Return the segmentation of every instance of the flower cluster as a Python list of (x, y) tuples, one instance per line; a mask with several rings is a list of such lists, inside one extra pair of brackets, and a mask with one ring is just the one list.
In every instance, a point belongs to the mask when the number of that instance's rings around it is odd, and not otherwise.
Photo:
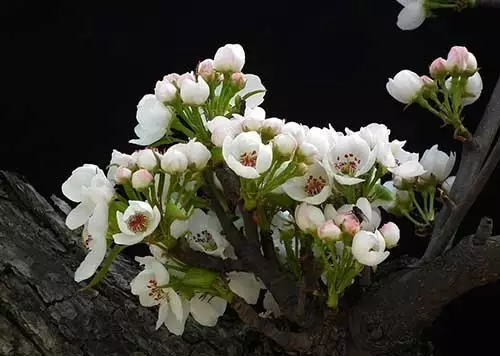
[[(355, 131), (348, 128), (340, 132), (331, 127), (310, 127), (304, 124), (269, 116), (262, 106), (265, 90), (258, 76), (241, 72), (245, 63), (245, 52), (239, 44), (228, 44), (218, 49), (214, 58), (201, 61), (193, 72), (169, 74), (155, 84), (154, 93), (145, 95), (137, 106), (136, 138), (129, 142), (146, 147), (129, 154), (114, 150), (106, 173), (94, 165), (86, 164), (76, 169), (62, 187), (64, 195), (78, 204), (67, 217), (66, 224), (73, 230), (83, 225), (83, 242), (89, 252), (74, 276), (78, 282), (92, 277), (101, 265), (101, 270), (89, 284), (94, 285), (102, 278), (116, 256), (128, 246), (145, 242), (153, 255), (135, 258), (144, 269), (131, 281), (131, 290), (145, 307), (159, 306), (157, 327), (164, 325), (174, 334), (182, 334), (188, 315), (204, 326), (214, 326), (235, 294), (255, 305), (263, 292), (264, 317), (281, 315), (279, 305), (263, 282), (253, 273), (237, 271), (224, 273), (190, 265), (178, 251), (187, 248), (210, 257), (229, 261), (239, 258), (239, 250), (232, 245), (214, 208), (214, 202), (230, 216), (236, 230), (244, 233), (246, 228), (241, 215), (250, 213), (258, 231), (272, 237), (277, 260), (294, 278), (301, 279), (303, 258), (311, 254), (321, 268), (323, 285), (329, 307), (336, 308), (344, 291), (365, 267), (375, 267), (389, 257), (389, 249), (397, 246), (401, 232), (394, 222), (382, 222), (382, 209), (393, 215), (407, 217), (418, 227), (428, 226), (433, 222), (436, 191), (450, 191), (454, 178), (449, 176), (455, 163), (455, 153), (445, 154), (435, 145), (420, 155), (403, 149), (406, 142), (390, 138), (390, 131), (384, 124), (372, 123)], [(425, 101), (443, 85), (447, 98), (457, 96), (462, 106), (466, 90), (461, 78), (471, 79), (477, 68), (472, 68), (472, 54), (462, 61), (464, 53), (453, 50), (442, 72), (433, 65), (431, 72), (438, 84), (425, 83), (420, 77), (401, 73), (388, 83), (390, 93), (402, 102)], [(216, 172), (219, 166), (239, 181), (238, 202), (231, 201)], [(453, 103), (443, 109), (454, 109)]]
[(480, 97), (483, 87), (482, 79), (478, 71), (477, 61), (474, 55), (462, 46), (454, 46), (450, 50), (446, 59), (439, 57), (432, 62), (429, 67), (430, 77), (426, 75), (421, 76), (409, 70), (404, 69), (388, 80), (386, 87), (390, 95), (403, 104), (417, 103), (424, 108), (441, 119), (444, 125), (452, 125), (455, 129), (455, 138), (468, 141), (470, 134), (463, 124), (462, 111), (464, 106), (472, 104)]

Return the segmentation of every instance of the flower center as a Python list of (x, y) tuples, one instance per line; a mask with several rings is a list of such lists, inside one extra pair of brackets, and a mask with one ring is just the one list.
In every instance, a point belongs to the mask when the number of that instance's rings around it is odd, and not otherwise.
[(314, 196), (320, 193), (325, 186), (326, 184), (326, 180), (321, 176), (315, 177), (311, 175), (308, 178), (304, 188), (305, 192), (310, 196)]
[(88, 234), (84, 237), (83, 242), (84, 246), (86, 249), (90, 249), (90, 244), (93, 240), (92, 235)]
[(166, 296), (165, 292), (160, 288), (158, 287), (157, 282), (156, 280), (152, 279), (148, 281), (147, 287), (149, 290), (148, 295), (154, 299), (155, 301), (159, 301), (165, 298)]
[(130, 230), (135, 233), (142, 232), (146, 231), (148, 224), (149, 220), (148, 217), (143, 214), (138, 214), (132, 215), (127, 221), (127, 225)]
[(352, 153), (346, 153), (343, 157), (339, 156), (336, 157), (335, 168), (341, 172), (342, 173), (347, 175), (351, 175), (355, 173), (361, 163), (361, 160), (356, 156)]
[(201, 230), (203, 231), (191, 235), (192, 240), (202, 246), (205, 250), (209, 251), (213, 251), (217, 249), (217, 245), (213, 237), (212, 233), (206, 230)]
[(244, 154), (240, 155), (240, 162), (243, 166), (252, 167), (256, 167), (257, 153), (255, 150), (251, 152), (242, 153)]

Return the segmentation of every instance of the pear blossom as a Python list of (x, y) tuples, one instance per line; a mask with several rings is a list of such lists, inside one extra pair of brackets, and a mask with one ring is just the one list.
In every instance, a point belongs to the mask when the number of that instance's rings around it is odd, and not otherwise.
[(465, 89), (466, 96), (462, 98), (462, 105), (469, 105), (473, 103), (479, 99), (483, 89), (483, 84), (482, 79), (478, 71), (468, 78), (467, 83)]
[(76, 282), (80, 282), (93, 276), (104, 259), (107, 250), (106, 235), (108, 228), (108, 214), (106, 210), (109, 208), (105, 205), (99, 205), (94, 212), (95, 217), (90, 219), (89, 223), (85, 224), (82, 233), (83, 245), (88, 251), (88, 253), (75, 272), (74, 279)]
[(196, 293), (189, 302), (190, 306), (190, 312), (195, 321), (204, 326), (212, 327), (216, 325), (219, 317), (224, 314), (227, 304), (226, 300), (217, 296), (213, 296), (199, 293)]
[(143, 146), (149, 145), (159, 140), (169, 131), (173, 118), (173, 114), (170, 108), (166, 107), (152, 94), (146, 94), (140, 101), (137, 106), (137, 112), (136, 117), (138, 124), (134, 129), (138, 138), (128, 141), (131, 143)]
[(295, 214), (295, 220), (297, 225), (303, 232), (310, 233), (317, 233), (317, 229), (325, 222), (325, 218), (323, 212), (319, 208), (304, 202), (296, 207)]
[(130, 181), (132, 176), (132, 172), (129, 168), (121, 166), (116, 169), (115, 174), (113, 181), (117, 184), (123, 184)]
[(341, 228), (342, 231), (352, 236), (359, 232), (361, 228), (359, 219), (350, 211), (345, 211), (347, 212), (337, 213), (334, 218), (334, 223)]
[(402, 148), (406, 141), (399, 141), (395, 140), (391, 142), (390, 147), (394, 160), (395, 166), (387, 166), (388, 171), (394, 175), (403, 179), (408, 179), (410, 180), (421, 175), (425, 173), (425, 169), (419, 161), (419, 154), (406, 151)]
[(205, 59), (199, 63), (197, 67), (197, 71), (198, 75), (202, 77), (205, 81), (209, 82), (213, 78), (215, 73), (214, 70), (214, 60), (212, 59)]
[(123, 213), (117, 210), (116, 214), (117, 222), (121, 232), (113, 235), (114, 242), (119, 245), (131, 245), (139, 243), (146, 237), (152, 234), (159, 224), (161, 219), (161, 214), (157, 206), (152, 207), (146, 202), (134, 200), (130, 200), (127, 208)]
[(195, 137), (186, 143), (179, 143), (172, 146), (169, 149), (177, 150), (183, 153), (187, 157), (188, 163), (188, 168), (196, 170), (201, 170), (206, 167), (211, 157), (211, 153), (205, 145), (197, 141)]
[(264, 296), (263, 301), (263, 306), (265, 310), (266, 308), (266, 315), (270, 315), (271, 313), (274, 317), (278, 317), (282, 315), (279, 305), (274, 298), (269, 290), (267, 290)]
[(115, 149), (113, 149), (107, 175), (108, 180), (113, 181), (116, 175), (116, 171), (120, 166), (125, 167), (133, 171), (136, 167), (136, 159), (134, 156), (122, 153)]
[(356, 260), (362, 264), (368, 266), (375, 266), (381, 263), (391, 254), (385, 250), (386, 246), (384, 238), (378, 230), (372, 232), (361, 230), (353, 238), (351, 251)]
[(426, 0), (396, 0), (405, 7), (398, 13), (397, 26), (402, 30), (413, 30), (417, 28), (425, 21), (426, 17), (426, 11), (424, 5)]
[(239, 44), (227, 44), (224, 46), (219, 48), (216, 53), (214, 57), (213, 67), (218, 71), (223, 72), (241, 72), (242, 69), (245, 63), (245, 53), (243, 47)]
[(315, 163), (320, 157), (320, 153), (316, 145), (303, 141), (298, 147), (296, 152), (299, 162), (302, 162), (308, 165)]
[(318, 162), (311, 165), (303, 176), (290, 179), (283, 185), (284, 191), (294, 200), (316, 205), (324, 202), (331, 194), (331, 189), (330, 180), (324, 167)]
[(287, 159), (291, 157), (295, 152), (297, 148), (297, 142), (293, 136), (287, 133), (282, 133), (275, 136), (273, 140), (275, 146), (277, 150), (280, 155)]
[(447, 63), (445, 59), (441, 57), (439, 57), (432, 62), (429, 68), (430, 73), (433, 78), (445, 75), (448, 71), (447, 67)]
[[(362, 211), (366, 218), (360, 221), (360, 227), (364, 230), (373, 231), (378, 228), (381, 222), (381, 214), (378, 208), (372, 206), (368, 199), (364, 197), (360, 197), (356, 202), (356, 207)], [(337, 209), (337, 213), (341, 214), (351, 212), (354, 206), (353, 204), (347, 204)]]
[(384, 183), (383, 186), (386, 189), (391, 193), (393, 197), (390, 201), (380, 200), (376, 200), (372, 202), (372, 206), (377, 207), (381, 207), (387, 211), (392, 212), (396, 209), (403, 209), (411, 205), (411, 198), (409, 192), (405, 190), (398, 189), (395, 185), (393, 179)]
[(146, 307), (159, 306), (158, 320), (156, 324), (156, 329), (159, 329), (164, 323), (171, 332), (176, 335), (180, 335), (184, 332), (184, 327), (189, 311), (189, 304), (181, 298), (173, 288), (164, 286), (168, 285), (170, 280), (170, 276), (166, 268), (152, 256), (145, 257), (136, 257), (136, 261), (144, 266), (144, 270), (139, 273), (130, 283), (131, 290), (132, 294), (139, 296), (140, 304)]
[(454, 183), (456, 177), (454, 176), (449, 176), (449, 177), (445, 179), (441, 185), (441, 187), (446, 194), (449, 194)]
[(207, 122), (207, 127), (211, 134), (211, 140), (214, 145), (218, 147), (222, 147), (225, 138), (229, 137), (233, 138), (242, 131), (242, 126), (243, 116), (237, 115), (230, 119), (224, 116), (216, 116), (211, 120)]
[[(284, 242), (281, 238), (281, 232), (289, 232), (295, 230), (294, 217), (287, 211), (278, 211), (273, 217), (271, 221), (271, 227), (273, 243), (275, 248), (276, 255), (281, 264), (285, 264), (287, 259), (286, 249)], [(294, 249), (295, 245), (291, 247)]]
[(188, 231), (186, 235), (186, 239), (193, 250), (201, 252), (224, 259), (231, 257), (232, 247), (225, 237), (223, 235), (223, 230), (217, 217), (212, 213), (207, 215), (203, 210), (196, 208), (188, 221)]
[(152, 174), (147, 170), (145, 169), (139, 169), (132, 174), (131, 180), (132, 186), (134, 189), (138, 189), (138, 190), (147, 188), (152, 183), (154, 178)]
[(222, 154), (227, 165), (238, 175), (244, 178), (253, 179), (257, 178), (264, 172), (270, 168), (272, 161), (272, 148), (271, 144), (263, 144), (260, 136), (257, 132), (251, 131), (249, 132), (243, 132), (239, 134), (234, 138), (227, 136), (224, 140), (222, 148)]
[[(101, 215), (96, 213), (98, 211), (105, 211), (106, 222), (107, 220), (107, 206), (112, 199), (115, 192), (113, 187), (113, 183), (108, 180), (101, 169), (95, 165), (91, 164), (86, 164), (75, 169), (67, 180), (62, 185), (62, 193), (69, 199), (74, 202), (79, 203), (66, 217), (66, 225), (73, 230), (83, 225), (88, 222), (91, 223), (88, 219), (101, 219)], [(89, 232), (93, 235), (93, 230)]]
[(326, 220), (318, 229), (317, 233), (319, 237), (323, 240), (328, 241), (336, 241), (340, 239), (342, 231), (341, 230), (332, 220)]
[(185, 80), (189, 80), (195, 82), (196, 82), (196, 77), (192, 70), (189, 72), (184, 73), (181, 75), (175, 75), (175, 73), (174, 72), (173, 77), (174, 78), (170, 79), (179, 89), (181, 88), (183, 83)]
[(453, 46), (450, 50), (447, 57), (446, 62), (446, 67), (448, 71), (454, 72), (475, 71), (477, 68), (477, 61), (474, 55), (468, 51), (467, 47), (461, 46)]
[(210, 89), (208, 85), (202, 77), (198, 76), (197, 80), (193, 80), (189, 78), (184, 79), (180, 87), (180, 96), (182, 100), (185, 104), (190, 105), (196, 106), (201, 105), (208, 99), (210, 93)]
[(269, 137), (274, 137), (279, 134), (280, 134), (283, 127), (285, 123), (284, 120), (274, 117), (270, 118), (266, 118), (262, 124), (261, 131), (261, 133)]
[(183, 235), (188, 231), (189, 227), (189, 220), (180, 220), (176, 219), (171, 223), (170, 228), (170, 235), (176, 239), (182, 236)]
[(393, 222), (389, 222), (385, 224), (384, 224), (379, 230), (382, 235), (384, 239), (386, 244), (386, 248), (390, 249), (391, 248), (397, 245), (398, 242), (400, 238), (400, 230), (398, 226), (394, 223)]
[(290, 121), (286, 122), (282, 129), (282, 133), (287, 133), (293, 136), (299, 145), (303, 143), (305, 139), (307, 133), (309, 129), (306, 125), (300, 124), (296, 122)]
[(188, 164), (188, 159), (184, 153), (180, 150), (170, 147), (164, 154), (161, 160), (161, 168), (165, 171), (170, 174), (179, 174), (183, 173), (187, 170)]
[(327, 154), (331, 147), (331, 140), (329, 136), (329, 132), (321, 128), (317, 127), (312, 127), (305, 133), (304, 141), (301, 146), (306, 143), (313, 145), (317, 150), (317, 156), (321, 158)]
[(151, 149), (146, 149), (138, 151), (137, 156), (137, 164), (139, 168), (143, 168), (150, 171), (154, 170), (158, 165), (158, 158), (156, 153)]
[(244, 78), (245, 86), (239, 91), (235, 95), (230, 101), (230, 105), (234, 105), (236, 96), (244, 97), (250, 94), (250, 96), (245, 99), (246, 108), (254, 108), (259, 106), (263, 103), (266, 89), (262, 83), (261, 79), (256, 75), (252, 74), (244, 74)]
[(168, 263), (169, 259), (166, 249), (163, 244), (159, 243), (152, 243), (150, 244), (149, 245), (149, 249), (153, 257), (159, 262), (163, 264)]
[(435, 179), (439, 183), (443, 182), (450, 174), (452, 170), (455, 163), (456, 157), (455, 152), (451, 152), (449, 155), (444, 152), (439, 150), (437, 144), (430, 147), (432, 148), (426, 150), (421, 158), (420, 162), (426, 171), (422, 176), (422, 178), (427, 179)]
[(229, 281), (228, 285), (231, 291), (245, 300), (249, 304), (253, 305), (257, 303), (260, 294), (261, 284), (257, 279), (253, 273), (232, 271), (234, 272), (228, 272), (227, 277)]
[(172, 103), (177, 97), (178, 90), (176, 86), (165, 76), (162, 81), (157, 81), (154, 92), (157, 99), (161, 102), (168, 104)]
[(402, 70), (395, 75), (394, 78), (389, 78), (389, 79), (386, 85), (386, 89), (393, 98), (404, 104), (409, 104), (416, 100), (420, 94), (424, 84), (419, 75), (409, 70)]
[(259, 131), (264, 123), (266, 114), (264, 109), (260, 107), (253, 108), (245, 108), (244, 118), (241, 124), (243, 131)]
[(368, 172), (372, 167), (375, 162), (376, 156), (375, 151), (370, 150), (369, 144), (358, 135), (350, 135), (346, 136), (338, 136), (336, 144), (328, 153), (324, 160), (325, 165), (329, 168), (337, 182), (344, 185), (353, 185), (365, 181), (360, 176)]
[[(367, 142), (370, 148), (370, 149), (374, 149), (378, 144), (383, 143), (389, 143), (389, 137), (391, 130), (387, 128), (387, 126), (383, 124), (375, 123), (370, 123), (369, 125), (360, 128), (358, 132), (359, 136)], [(346, 133), (351, 135), (356, 133), (346, 128)]]

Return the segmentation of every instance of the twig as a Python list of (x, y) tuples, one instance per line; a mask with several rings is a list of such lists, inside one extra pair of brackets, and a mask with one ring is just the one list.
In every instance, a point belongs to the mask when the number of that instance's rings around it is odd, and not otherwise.
[(497, 133), (500, 123), (500, 79), (496, 85), (484, 114), (478, 126), (471, 142), (464, 142), (463, 147), (462, 157), (455, 181), (450, 192), (449, 197), (456, 205), (445, 204), (437, 216), (435, 222), (435, 227), (428, 246), (421, 260), (418, 265), (422, 264), (443, 253), (458, 229), (462, 221), (486, 183), (500, 159), (500, 143), (497, 142), (489, 157), (488, 153)]
[(181, 239), (171, 251), (172, 253), (182, 261), (194, 267), (204, 268), (220, 272), (222, 273), (234, 271), (244, 271), (245, 269), (244, 265), (241, 260), (225, 259), (225, 260), (196, 251), (191, 249), (185, 241)]
[(500, 0), (476, 0), (476, 2), (475, 6), (488, 7), (500, 8)]
[(259, 236), (258, 227), (253, 218), (253, 212), (245, 210), (242, 204), (241, 203), (240, 207), (243, 217), (245, 233), (248, 240), (248, 241), (256, 246), (260, 249), (260, 240)]
[(265, 257), (270, 260), (277, 264), (278, 264), (278, 261), (274, 244), (272, 238), (271, 231), (267, 231), (261, 230), (260, 233), (260, 238), (262, 250)]
[(243, 322), (271, 339), (287, 350), (300, 351), (306, 351), (310, 349), (312, 345), (312, 341), (307, 333), (298, 333), (279, 330), (269, 319), (259, 317), (253, 308), (238, 297), (235, 297), (231, 304), (232, 308), (236, 311)]

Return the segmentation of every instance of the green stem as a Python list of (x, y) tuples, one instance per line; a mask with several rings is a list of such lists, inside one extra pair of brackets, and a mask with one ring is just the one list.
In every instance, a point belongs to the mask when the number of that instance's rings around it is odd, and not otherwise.
[(411, 194), (413, 202), (417, 209), (420, 215), (426, 223), (430, 223), (429, 222), (426, 212), (424, 212), (424, 211), (418, 202), (413, 191), (412, 190), (410, 194)]
[(428, 226), (425, 224), (421, 223), (417, 221), (412, 217), (411, 216), (408, 212), (403, 212), (403, 215), (415, 225), (421, 227)]

